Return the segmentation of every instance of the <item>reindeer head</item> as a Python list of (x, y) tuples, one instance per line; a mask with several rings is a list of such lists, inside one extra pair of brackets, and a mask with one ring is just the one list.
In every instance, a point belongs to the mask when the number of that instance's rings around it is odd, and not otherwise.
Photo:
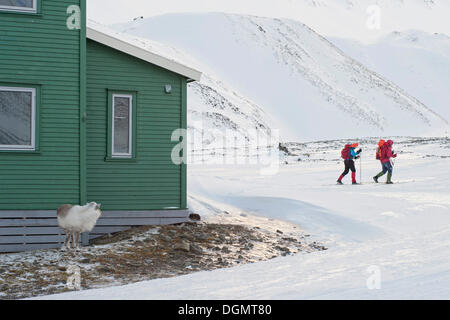
[(101, 209), (101, 204), (99, 204), (95, 202), (91, 202), (87, 205), (94, 210), (98, 211), (97, 210), (100, 212), (100, 216), (102, 212), (101, 213), (100, 207)]

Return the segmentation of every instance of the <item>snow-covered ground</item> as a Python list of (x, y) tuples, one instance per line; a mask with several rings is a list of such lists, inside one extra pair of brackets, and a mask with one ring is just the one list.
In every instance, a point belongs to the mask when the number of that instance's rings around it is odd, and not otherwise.
[[(68, 293), (44, 298), (57, 299), (323, 299), (450, 299), (450, 139), (421, 139), (399, 138), (394, 146), (399, 155), (395, 164), (394, 185), (374, 184), (371, 179), (381, 168), (374, 159), (374, 140), (360, 140), (363, 149), (362, 174), (363, 185), (357, 186), (348, 185), (348, 176), (343, 187), (334, 184), (342, 169), (342, 163), (338, 159), (342, 141), (317, 142), (296, 146), (298, 155), (286, 157), (287, 165), (282, 165), (276, 175), (260, 176), (258, 168), (249, 166), (191, 166), (189, 170), (189, 188), (190, 206), (209, 220), (230, 220), (244, 212), (271, 219), (280, 219), (297, 224), (328, 247), (327, 251), (283, 257), (265, 262), (168, 279), (161, 279), (119, 287)], [(376, 289), (376, 280), (379, 275), (381, 289)], [(222, 215), (225, 209), (232, 215)], [(310, 155), (303, 159), (300, 154)]]
[[(343, 170), (339, 151), (348, 140), (317, 140), (375, 136), (449, 136), (448, 94), (447, 90), (450, 48), (447, 36), (432, 33), (449, 30), (441, 23), (449, 4), (443, 0), (380, 0), (376, 2), (381, 8), (381, 30), (365, 30), (369, 0), (306, 0), (293, 2), (302, 8), (302, 23), (294, 20), (219, 13), (199, 14), (174, 14), (137, 20), (113, 27), (128, 34), (127, 39), (200, 70), (205, 74), (201, 82), (190, 84), (188, 92), (188, 122), (191, 130), (202, 133), (200, 147), (191, 147), (191, 152), (202, 155), (189, 169), (189, 207), (210, 221), (233, 222), (243, 214), (254, 215), (270, 224), (279, 219), (298, 225), (327, 247), (327, 251), (278, 258), (265, 262), (118, 287), (69, 293), (45, 298), (72, 299), (369, 299), (450, 299), (450, 142), (448, 138), (397, 138), (394, 148), (399, 154), (395, 164), (394, 185), (376, 184), (370, 179), (381, 169), (374, 157), (377, 138), (358, 140), (363, 148), (362, 174), (362, 186), (349, 185), (338, 186), (334, 183)], [(279, 128), (282, 145), (288, 148), (289, 154), (280, 153), (282, 163), (274, 175), (261, 175), (261, 167), (248, 165), (219, 165), (228, 155), (237, 154), (233, 148), (214, 150), (214, 141), (223, 140), (225, 129), (250, 137), (247, 130), (256, 128), (266, 137)], [(216, 158), (215, 165), (203, 163), (205, 154)], [(261, 153), (252, 149), (250, 159), (257, 160)], [(372, 42), (381, 36), (385, 37), (370, 45), (351, 41)], [(424, 22), (419, 27), (418, 16)]]

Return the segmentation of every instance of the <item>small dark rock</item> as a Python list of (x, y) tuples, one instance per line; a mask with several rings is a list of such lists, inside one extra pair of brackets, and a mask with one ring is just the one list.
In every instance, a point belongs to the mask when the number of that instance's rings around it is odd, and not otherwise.
[(196, 221), (200, 221), (201, 220), (201, 216), (199, 214), (191, 213), (189, 216), (190, 220)]
[(277, 233), (282, 234), (284, 233), (280, 230), (276, 230)]
[(203, 254), (203, 249), (200, 247), (194, 244), (191, 244), (190, 247), (190, 251), (196, 254)]
[(274, 248), (285, 253), (290, 253), (290, 249), (285, 247), (277, 246)]
[(197, 234), (196, 237), (198, 240), (203, 241), (207, 241), (209, 238), (210, 237), (206, 234)]
[(220, 250), (224, 253), (230, 253), (230, 251), (228, 247), (225, 246)]
[(161, 235), (161, 239), (167, 242), (171, 242), (172, 240), (172, 238), (166, 235)]
[(168, 230), (168, 233), (172, 236), (176, 236), (177, 235), (177, 231), (175, 230)]
[(86, 264), (90, 263), (91, 260), (89, 258), (85, 258), (81, 260), (80, 259), (80, 263)]
[(180, 242), (175, 244), (175, 245), (174, 249), (177, 250), (187, 252), (191, 251), (190, 250), (190, 243), (187, 241), (182, 241)]
[(114, 271), (111, 268), (104, 266), (102, 267), (97, 268), (98, 271), (101, 272), (106, 273), (110, 273)]

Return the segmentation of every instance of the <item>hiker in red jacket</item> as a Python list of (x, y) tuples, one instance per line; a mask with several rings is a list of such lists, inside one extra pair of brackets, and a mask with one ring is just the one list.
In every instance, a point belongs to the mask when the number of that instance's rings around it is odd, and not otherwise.
[(391, 158), (395, 158), (398, 156), (392, 150), (392, 146), (394, 142), (392, 140), (388, 140), (386, 143), (381, 146), (380, 154), (379, 159), (382, 165), (382, 170), (379, 174), (374, 177), (373, 178), (376, 183), (378, 183), (378, 179), (382, 176), (388, 172), (387, 179), (387, 184), (394, 184), (391, 180), (393, 171), (393, 168), (391, 162), (390, 163)]
[(355, 143), (351, 145), (347, 144), (341, 152), (341, 156), (344, 160), (345, 169), (337, 181), (337, 183), (342, 185), (342, 179), (348, 174), (351, 169), (352, 173), (352, 184), (358, 184), (356, 181), (356, 171), (354, 163), (354, 159), (357, 159), (361, 156), (359, 155), (362, 151), (362, 148), (357, 151), (354, 150), (360, 145), (357, 143)]

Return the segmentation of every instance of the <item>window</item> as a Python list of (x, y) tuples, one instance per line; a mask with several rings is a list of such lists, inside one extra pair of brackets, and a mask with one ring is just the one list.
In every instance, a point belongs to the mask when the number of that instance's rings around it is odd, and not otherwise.
[(10, 11), (23, 12), (29, 12), (36, 13), (37, 11), (37, 0), (0, 0), (0, 10)]
[(112, 157), (121, 158), (131, 158), (133, 149), (133, 95), (113, 94), (112, 99), (112, 135)]
[(36, 96), (36, 88), (2, 87), (0, 86), (0, 150), (35, 150)]
[(107, 144), (105, 161), (132, 162), (136, 161), (137, 147), (136, 148), (137, 140), (137, 112), (138, 106), (137, 91), (112, 90), (108, 88), (107, 92), (108, 98), (108, 119)]

